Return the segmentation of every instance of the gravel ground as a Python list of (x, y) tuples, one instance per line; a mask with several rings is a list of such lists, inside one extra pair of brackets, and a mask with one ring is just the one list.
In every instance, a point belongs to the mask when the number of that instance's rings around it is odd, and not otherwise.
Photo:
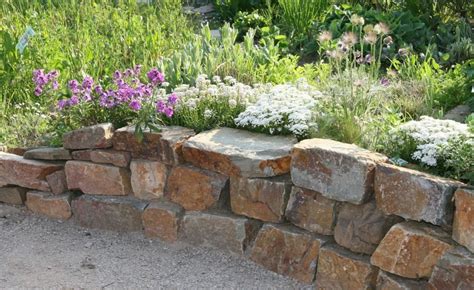
[(64, 222), (51, 220), (31, 214), (23, 209), (0, 204), (0, 288), (32, 287), (49, 288), (79, 287), (84, 288), (130, 288), (134, 289), (149, 288), (240, 288), (291, 289), (304, 288), (301, 284), (266, 270), (241, 257), (214, 249), (198, 248), (181, 243), (168, 244), (155, 240), (148, 240), (140, 233), (130, 233), (124, 234), (80, 228), (71, 221)]

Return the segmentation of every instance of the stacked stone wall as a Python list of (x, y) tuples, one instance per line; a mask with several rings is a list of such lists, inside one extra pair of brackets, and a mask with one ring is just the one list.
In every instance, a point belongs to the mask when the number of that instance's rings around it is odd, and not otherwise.
[(292, 137), (270, 136), (229, 128), (222, 128), (196, 134), (191, 130), (180, 127), (165, 127), (159, 132), (145, 132), (141, 139), (135, 136), (133, 126), (116, 130), (109, 124), (101, 124), (70, 132), (64, 136), (64, 148), (41, 148), (0, 152), (0, 202), (15, 205), (24, 205), (34, 213), (57, 219), (72, 219), (81, 226), (124, 232), (141, 230), (146, 237), (171, 242), (182, 240), (197, 246), (210, 246), (243, 256), (270, 270), (322, 289), (472, 289), (474, 282), (474, 190), (461, 183), (389, 164), (387, 157), (352, 145), (324, 139), (310, 139), (299, 142)]

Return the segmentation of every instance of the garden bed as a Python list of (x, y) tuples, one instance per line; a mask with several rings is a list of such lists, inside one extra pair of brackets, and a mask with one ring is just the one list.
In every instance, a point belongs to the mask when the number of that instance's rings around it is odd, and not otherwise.
[(299, 142), (293, 137), (272, 136), (227, 128), (216, 129), (196, 134), (191, 130), (180, 127), (165, 127), (159, 132), (148, 132), (140, 142), (132, 128), (114, 129), (110, 123), (75, 130), (64, 135), (64, 148), (40, 148), (26, 151), (24, 156), (0, 152), (0, 202), (24, 204), (33, 212), (57, 219), (73, 219), (82, 226), (117, 231), (143, 231), (148, 238), (157, 238), (170, 242), (180, 239), (196, 245), (208, 245), (249, 257), (252, 261), (278, 273), (321, 288), (337, 286), (348, 290), (390, 285), (425, 288), (429, 285), (439, 289), (449, 289), (474, 281), (469, 269), (474, 261), (474, 232), (471, 208), (474, 201), (474, 191), (461, 183), (390, 164), (387, 157), (353, 145), (322, 139), (309, 139)]

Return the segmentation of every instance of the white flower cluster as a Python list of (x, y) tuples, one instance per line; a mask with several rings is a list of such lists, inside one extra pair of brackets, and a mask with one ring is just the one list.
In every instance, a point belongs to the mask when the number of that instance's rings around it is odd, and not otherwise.
[(269, 85), (260, 85), (250, 86), (237, 82), (235, 78), (228, 76), (224, 78), (223, 82), (219, 76), (213, 76), (212, 81), (208, 79), (207, 75), (199, 75), (196, 80), (196, 86), (182, 85), (178, 86), (174, 91), (181, 100), (180, 104), (192, 108), (196, 107), (197, 103), (203, 99), (208, 98), (220, 98), (227, 101), (231, 107), (235, 107), (238, 104), (248, 104), (254, 101), (259, 92), (265, 91)]
[[(412, 153), (412, 158), (419, 161), (423, 164), (433, 167), (437, 165), (442, 153), (449, 143), (463, 137), (466, 137), (467, 142), (473, 142), (472, 135), (469, 131), (467, 125), (450, 120), (442, 120), (436, 119), (426, 116), (422, 116), (419, 121), (410, 121), (400, 126), (391, 133), (398, 137), (400, 133), (413, 139), (416, 144), (416, 151)], [(399, 146), (404, 146), (405, 139), (401, 137), (398, 141)]]
[(305, 135), (311, 127), (316, 127), (316, 125), (311, 123), (313, 110), (317, 104), (318, 99), (322, 98), (322, 94), (313, 87), (308, 84), (305, 79), (300, 79), (295, 85), (291, 84), (277, 85), (273, 87), (267, 92), (260, 94), (256, 102), (245, 109), (235, 120), (237, 125), (243, 127), (259, 128), (270, 133), (290, 132), (298, 136)]

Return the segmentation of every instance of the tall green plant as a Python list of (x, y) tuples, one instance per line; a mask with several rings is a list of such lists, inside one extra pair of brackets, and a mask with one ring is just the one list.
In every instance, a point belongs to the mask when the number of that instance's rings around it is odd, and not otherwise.
[(292, 32), (296, 35), (303, 35), (307, 33), (311, 27), (314, 21), (322, 19), (324, 14), (326, 10), (330, 4), (330, 0), (278, 0), (279, 5), (281, 9), (282, 24), (285, 25), (288, 31)]

